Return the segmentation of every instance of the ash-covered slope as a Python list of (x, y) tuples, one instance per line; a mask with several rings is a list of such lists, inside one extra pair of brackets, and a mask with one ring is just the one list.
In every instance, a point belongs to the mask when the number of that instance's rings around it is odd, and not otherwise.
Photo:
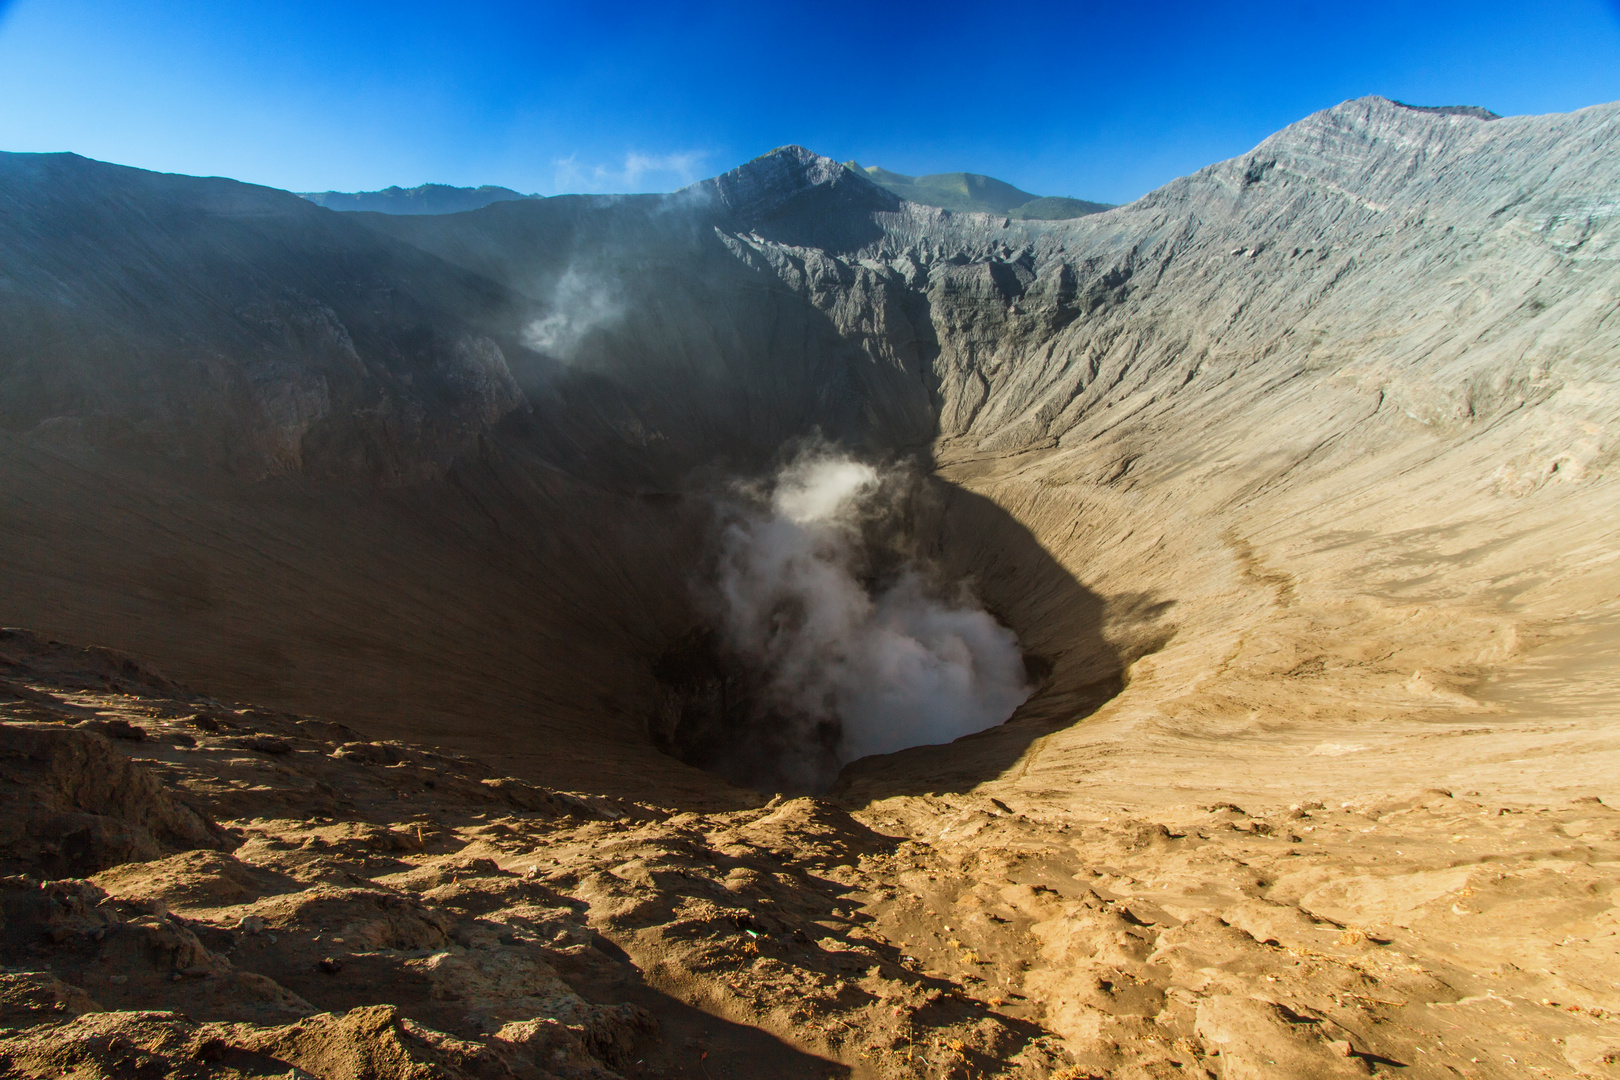
[[(1616, 110), (1603, 106), (1567, 116), (1495, 119), (1461, 110), (1424, 110), (1369, 98), (1320, 113), (1272, 137), (1250, 154), (1212, 167), (1108, 213), (1063, 223), (1019, 222), (903, 204), (829, 160), (789, 147), (674, 197), (577, 200), (565, 215), (548, 205), (516, 205), (434, 222), (369, 220), (368, 224), (541, 298), (560, 248), (595, 259), (609, 280), (647, 247), (667, 258), (688, 258), (717, 232), (737, 259), (788, 285), (830, 315), (845, 336), (867, 335), (872, 309), (909, 305), (926, 313), (918, 347), (931, 352), (941, 436), (992, 451), (1123, 436), (1127, 426), (1114, 405), (1141, 392), (1156, 400), (1147, 413), (1128, 410), (1137, 426), (1245, 370), (1280, 373), (1302, 364), (1317, 374), (1381, 389), (1403, 409), (1441, 425), (1483, 415), (1516, 397), (1537, 364), (1531, 340), (1586, 341), (1582, 355), (1606, 357), (1614, 344), (1587, 321), (1603, 314), (1612, 240), (1607, 230), (1616, 178), (1606, 146)], [(1265, 393), (1262, 378), (1242, 378), (1222, 393)], [(678, 217), (683, 236), (651, 223)]]
[(0, 1071), (29, 1078), (174, 1074), (235, 1080), (302, 1073), (335, 1080), (708, 1078), (915, 1080), (920, 1046), (953, 1071), (1018, 1080), (1087, 1073), (1207, 1080), (1212, 1074), (1354, 1079), (1397, 1068), (1410, 1077), (1602, 1076), (1609, 1047), (1612, 864), (1620, 850), (1615, 811), (1588, 796), (1520, 813), (1492, 799), (1435, 791), (1300, 805), (1091, 801), (1083, 791), (1057, 806), (1024, 792), (888, 800), (853, 814), (811, 798), (708, 814), (539, 788), (465, 756), (370, 736), (333, 722), (216, 701), (165, 681), (127, 657), (0, 629), (0, 868)]
[[(1049, 783), (1068, 784), (1120, 738), (1140, 745), (1145, 774), (1164, 778), (1199, 770), (1191, 745), (1211, 732), (1278, 732), (1302, 717), (1460, 716), (1480, 705), (1467, 695), (1537, 640), (1609, 633), (1615, 570), (1598, 552), (1611, 548), (1617, 385), (1615, 216), (1620, 175), (1609, 152), (1620, 108), (1605, 105), (1565, 116), (1493, 119), (1457, 110), (1427, 111), (1367, 98), (1307, 118), (1244, 154), (1103, 215), (1047, 227), (909, 208), (881, 218), (886, 238), (838, 261), (925, 294), (937, 347), (940, 473), (1010, 509), (1081, 584), (1111, 599), (1107, 636), (1126, 657), (1173, 637), (1173, 645), (1132, 671), (1131, 689), (1103, 712), (1124, 726), (1082, 725), (1041, 745)], [(792, 280), (796, 253), (766, 239), (738, 238), (739, 254)], [(958, 755), (932, 773), (910, 758), (896, 775), (917, 786), (970, 782)], [(1582, 698), (1598, 717), (1612, 714), (1617, 687), (1587, 667)], [(1024, 713), (1060, 721), (1066, 709), (1037, 696)], [(1210, 765), (1206, 783), (1230, 783), (1230, 760)], [(1016, 740), (989, 759), (1007, 765), (1023, 752)], [(1047, 650), (1037, 629), (1024, 640)]]
[(398, 482), (438, 473), (485, 427), (521, 404), (506, 354), (519, 347), (511, 300), (502, 290), (284, 192), (229, 181), (155, 174), (62, 155), (0, 155), (0, 423), (10, 431), (182, 458), (251, 477), (298, 471), (365, 481)]
[[(678, 197), (567, 198), (490, 206), (473, 219), (332, 214), (284, 193), (229, 181), (150, 174), (67, 155), (7, 155), (0, 170), (5, 336), (0, 345), (0, 406), (6, 429), (162, 454), (250, 477), (295, 474), (393, 484), (439, 477), (505, 417), (547, 414), (534, 428), (556, 454), (581, 462), (614, 457), (616, 439), (641, 452), (650, 438), (686, 444), (674, 470), (746, 446), (769, 453), (789, 434), (816, 426), (856, 441), (926, 443), (932, 433), (924, 366), (903, 325), (880, 325), (867, 345), (901, 373), (890, 377), (788, 287), (758, 288), (757, 276), (737, 264), (714, 231), (755, 222), (795, 223), (805, 241), (844, 248), (879, 236), (869, 214), (901, 203), (834, 164), (829, 175), (772, 168), (773, 158)], [(645, 468), (618, 453), (618, 469)], [(408, 245), (378, 234), (398, 230)]]

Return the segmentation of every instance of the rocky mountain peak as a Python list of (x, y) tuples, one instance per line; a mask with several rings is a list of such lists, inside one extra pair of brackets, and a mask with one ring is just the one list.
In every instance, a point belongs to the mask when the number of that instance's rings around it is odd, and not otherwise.
[[(1507, 154), (1525, 168), (1537, 173), (1536, 166), (1513, 141), (1521, 118), (1498, 125), (1499, 116), (1476, 106), (1413, 106), (1374, 94), (1322, 109), (1269, 136), (1248, 153), (1214, 165), (1146, 196), (1140, 205), (1153, 206), (1167, 199), (1173, 202), (1210, 183), (1228, 197), (1255, 198), (1260, 190), (1277, 190), (1277, 184), (1305, 184), (1340, 201), (1346, 213), (1379, 215), (1408, 196), (1424, 202), (1445, 189), (1449, 200), (1482, 198), (1485, 189), (1497, 183), (1501, 170), (1449, 176), (1443, 163), (1481, 154)], [(1543, 135), (1551, 148), (1569, 120), (1552, 121)]]
[(771, 151), (695, 187), (706, 188), (738, 219), (752, 223), (772, 220), (805, 204), (807, 197), (830, 197), (845, 209), (865, 208), (874, 211), (898, 209), (902, 199), (839, 162), (797, 145), (788, 145)]

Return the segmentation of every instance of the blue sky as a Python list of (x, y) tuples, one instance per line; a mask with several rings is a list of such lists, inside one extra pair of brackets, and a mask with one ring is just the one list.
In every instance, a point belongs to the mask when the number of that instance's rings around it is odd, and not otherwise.
[(527, 192), (668, 190), (789, 142), (911, 174), (960, 169), (988, 173), (1035, 192), (1124, 202), (1205, 164), (1241, 153), (1279, 127), (1343, 99), (1374, 93), (1422, 104), (1480, 104), (1506, 114), (1560, 111), (1620, 99), (1620, 0), (1547, 0), (1519, 3), (1169, 3), (1153, 5), (823, 2), (650, 4), (260, 0), (0, 0), (0, 150), (67, 151), (151, 169), (227, 176), (296, 190), (373, 189), (396, 183), (501, 184)]

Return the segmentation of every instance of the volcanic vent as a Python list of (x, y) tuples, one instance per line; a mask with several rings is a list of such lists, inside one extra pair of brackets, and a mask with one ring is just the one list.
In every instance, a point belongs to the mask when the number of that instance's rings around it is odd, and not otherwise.
[(765, 485), (734, 485), (718, 508), (720, 516), (713, 582), (699, 587), (697, 606), (710, 623), (682, 637), (654, 669), (665, 691), (652, 731), (660, 748), (744, 785), (803, 791), (823, 791), (849, 760), (917, 745), (943, 743), (1003, 722), (1030, 694), (1026, 667), (1014, 634), (984, 610), (965, 582), (944, 582), (920, 558), (906, 526), (919, 518), (902, 504), (920, 498), (916, 478), (900, 470), (883, 471), (827, 447), (805, 448)]

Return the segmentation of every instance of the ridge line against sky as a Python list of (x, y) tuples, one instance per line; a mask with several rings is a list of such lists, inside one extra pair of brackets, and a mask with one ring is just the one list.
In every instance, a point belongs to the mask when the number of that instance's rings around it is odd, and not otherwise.
[(1377, 94), (1421, 105), (1478, 104), (1504, 114), (1559, 112), (1620, 99), (1620, 0), (1404, 4), (1375, 0), (1345, 12), (1341, 5), (1276, 0), (1243, 5), (1168, 3), (1136, 8), (1039, 0), (993, 19), (967, 3), (860, 5), (844, 0), (817, 3), (583, 6), (547, 3), (262, 2), (210, 6), (191, 0), (0, 0), (0, 150), (73, 152), (148, 169), (224, 176), (294, 190), (371, 190), (431, 182), (535, 192), (671, 190), (788, 143), (912, 175), (963, 170), (988, 174), (1033, 192), (1121, 203), (1213, 162), (1242, 153), (1279, 128), (1345, 99)]

